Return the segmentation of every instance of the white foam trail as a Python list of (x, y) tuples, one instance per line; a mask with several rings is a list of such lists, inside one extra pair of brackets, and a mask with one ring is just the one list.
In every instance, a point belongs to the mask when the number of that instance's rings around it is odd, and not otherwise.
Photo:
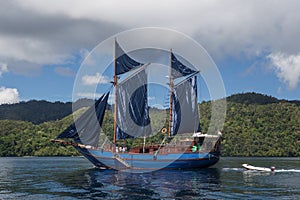
[(242, 168), (222, 168), (222, 170), (227, 171), (241, 171), (244, 169)]
[[(238, 171), (253, 172), (262, 172), (264, 171), (251, 170), (247, 170), (243, 168), (222, 168), (223, 171)], [(275, 171), (276, 173), (279, 172), (281, 173), (288, 172), (300, 173), (300, 169), (275, 169), (274, 173)], [(270, 172), (272, 171), (268, 171), (266, 172)]]
[(276, 168), (275, 172), (293, 172), (300, 173), (300, 170), (294, 169), (289, 169), (287, 170), (283, 169), (277, 170)]

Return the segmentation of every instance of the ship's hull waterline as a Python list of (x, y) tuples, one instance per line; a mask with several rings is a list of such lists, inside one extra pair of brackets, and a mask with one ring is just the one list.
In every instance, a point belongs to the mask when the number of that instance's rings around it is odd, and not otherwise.
[(146, 171), (151, 170), (170, 169), (174, 170), (185, 169), (206, 168), (211, 166), (215, 164), (219, 161), (219, 157), (218, 153), (212, 151), (210, 152), (202, 152), (186, 153), (178, 154), (180, 153), (168, 154), (160, 154), (156, 155), (148, 153), (143, 154), (139, 153), (120, 153), (116, 154), (109, 151), (88, 149), (83, 147), (74, 147), (95, 166), (101, 168), (121, 170), (129, 171), (133, 170), (137, 170)]

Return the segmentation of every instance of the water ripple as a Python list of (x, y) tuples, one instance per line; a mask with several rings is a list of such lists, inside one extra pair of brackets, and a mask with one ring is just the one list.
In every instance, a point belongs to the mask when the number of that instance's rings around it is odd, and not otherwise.
[[(283, 168), (273, 173), (258, 173), (246, 171), (240, 167), (243, 162), (243, 158), (233, 158), (223, 159), (216, 167), (207, 169), (184, 171), (157, 171), (149, 173), (136, 173), (132, 174), (110, 170), (101, 170), (93, 168), (87, 161), (82, 158), (0, 158), (0, 199), (113, 199), (280, 199), (299, 199), (300, 195), (300, 171), (297, 167), (299, 163), (296, 161), (285, 160), (280, 162), (280, 160), (274, 160)], [(284, 162), (287, 162), (288, 169), (284, 169)], [(263, 162), (259, 160), (256, 162)]]

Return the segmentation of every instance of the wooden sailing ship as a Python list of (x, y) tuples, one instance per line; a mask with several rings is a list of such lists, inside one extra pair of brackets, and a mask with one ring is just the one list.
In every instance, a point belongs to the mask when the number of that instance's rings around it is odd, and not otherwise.
[[(146, 170), (202, 168), (211, 166), (218, 162), (220, 154), (221, 135), (217, 133), (213, 135), (202, 134), (200, 131), (197, 96), (197, 76), (200, 72), (188, 67), (178, 60), (171, 50), (170, 53), (170, 61), (169, 90), (170, 94), (169, 109), (169, 124), (161, 129), (161, 134), (165, 135), (159, 144), (145, 145), (145, 141), (141, 146), (131, 148), (127, 147), (118, 147), (116, 143), (120, 140), (139, 138), (146, 138), (151, 135), (151, 127), (147, 97), (147, 73), (145, 69), (152, 64), (143, 64), (136, 61), (126, 54), (115, 40), (114, 74), (112, 84), (114, 88), (114, 126), (113, 140), (99, 145), (99, 137), (110, 91), (106, 93), (95, 102), (94, 106), (92, 106), (72, 124), (52, 141), (64, 145), (71, 145), (86, 158), (97, 167), (104, 168), (111, 168), (121, 170)], [(118, 84), (118, 77), (129, 72), (133, 74)], [(181, 77), (180, 83), (174, 84), (174, 80)]]

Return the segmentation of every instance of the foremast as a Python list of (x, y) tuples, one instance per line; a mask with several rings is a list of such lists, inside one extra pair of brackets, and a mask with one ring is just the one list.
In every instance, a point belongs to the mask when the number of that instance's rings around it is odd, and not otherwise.
[(116, 39), (115, 37), (114, 44), (114, 78), (113, 82), (114, 90), (114, 118), (113, 116), (114, 124), (114, 130), (113, 143), (116, 144), (117, 130), (117, 121), (116, 123), (117, 115), (117, 97), (116, 99), (117, 92), (118, 78), (116, 70), (117, 65), (116, 56), (116, 46), (117, 44)]
[(171, 137), (171, 133), (173, 124), (173, 115), (172, 117), (173, 113), (172, 114), (173, 110), (173, 84), (172, 67), (172, 49), (170, 49), (170, 71), (169, 80), (170, 96), (170, 103), (169, 120), (169, 126), (168, 137)]
[[(143, 94), (147, 92), (147, 88), (145, 81), (147, 80), (146, 75), (145, 68), (151, 63), (144, 64), (136, 61), (126, 54), (120, 46), (115, 37), (114, 46), (114, 73), (113, 78), (114, 94), (114, 110), (113, 114), (114, 118), (113, 123), (113, 143), (116, 144), (117, 140), (136, 137), (138, 134), (140, 137), (140, 130), (135, 129), (133, 130), (128, 128), (127, 123), (131, 124), (134, 123), (140, 125), (147, 125), (150, 120), (148, 114), (148, 107), (146, 99), (145, 101), (146, 96)], [(134, 72), (120, 82), (119, 80), (119, 76), (133, 70)], [(141, 85), (141, 87), (136, 88), (134, 87), (135, 83), (137, 86)], [(133, 117), (132, 120), (128, 120), (129, 117)], [(131, 133), (136, 134), (134, 137)], [(132, 126), (128, 125), (131, 127), (135, 127), (137, 126)]]

